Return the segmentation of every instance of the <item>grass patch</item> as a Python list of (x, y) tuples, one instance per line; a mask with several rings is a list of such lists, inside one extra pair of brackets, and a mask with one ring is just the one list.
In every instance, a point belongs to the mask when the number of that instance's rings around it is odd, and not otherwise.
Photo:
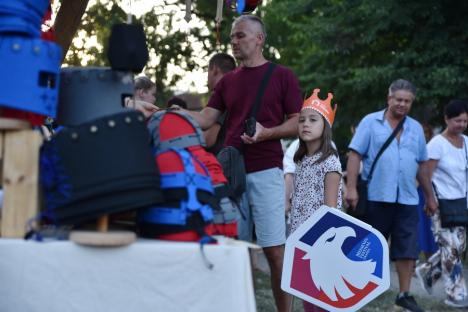
[[(272, 293), (270, 286), (270, 277), (269, 275), (258, 270), (254, 270), (255, 286), (255, 293), (257, 308), (257, 312), (272, 312), (276, 310)], [(397, 294), (395, 291), (389, 290), (378, 297), (360, 310), (363, 312), (387, 312), (394, 311), (394, 301)], [(438, 312), (461, 311), (468, 312), (468, 309), (458, 309), (447, 307), (443, 302), (419, 297), (415, 297), (416, 301), (428, 312)], [(293, 312), (301, 312), (303, 311), (301, 299), (295, 297), (294, 302)]]

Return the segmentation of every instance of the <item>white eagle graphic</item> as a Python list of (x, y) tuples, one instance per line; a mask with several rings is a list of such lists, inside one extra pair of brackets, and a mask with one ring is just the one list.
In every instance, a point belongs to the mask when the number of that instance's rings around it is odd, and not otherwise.
[(322, 290), (332, 301), (338, 301), (337, 294), (343, 299), (347, 299), (355, 295), (345, 283), (345, 280), (354, 287), (362, 290), (371, 280), (376, 279), (371, 275), (375, 271), (376, 263), (370, 260), (362, 261), (354, 261), (348, 258), (343, 252), (341, 248), (344, 241), (349, 237), (356, 237), (355, 231), (351, 227), (345, 226), (337, 228), (333, 227), (329, 229), (319, 237), (315, 243), (307, 248), (307, 253), (302, 259), (310, 259), (311, 275), (313, 281), (318, 290)]

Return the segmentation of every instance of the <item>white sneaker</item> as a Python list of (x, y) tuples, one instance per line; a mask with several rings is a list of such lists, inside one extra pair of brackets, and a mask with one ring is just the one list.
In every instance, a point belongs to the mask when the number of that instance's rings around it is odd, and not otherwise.
[(444, 303), (449, 306), (457, 308), (463, 308), (468, 307), (468, 300), (467, 298), (459, 300), (456, 300), (448, 298), (444, 300)]

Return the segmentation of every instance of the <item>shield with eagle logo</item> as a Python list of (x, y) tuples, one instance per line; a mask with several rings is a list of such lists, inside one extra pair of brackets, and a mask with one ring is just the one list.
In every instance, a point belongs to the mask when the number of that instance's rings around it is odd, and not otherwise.
[(323, 308), (329, 311), (356, 311), (387, 290), (390, 286), (388, 245), (381, 233), (367, 224), (344, 213), (337, 209), (322, 206), (287, 239), (284, 259), (282, 281), (281, 287), (284, 291)]

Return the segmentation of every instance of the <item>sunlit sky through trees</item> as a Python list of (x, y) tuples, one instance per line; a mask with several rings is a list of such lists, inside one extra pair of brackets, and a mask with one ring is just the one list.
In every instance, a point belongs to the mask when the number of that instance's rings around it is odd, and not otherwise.
[[(121, 0), (115, 2), (128, 14), (130, 13), (138, 17), (152, 10), (162, 19), (167, 18), (169, 13), (174, 14), (174, 22), (172, 31), (190, 34), (192, 27), (205, 28), (208, 36), (209, 31), (204, 22), (192, 14), (189, 23), (184, 19), (185, 15), (185, 5), (181, 5), (181, 1), (173, 0)], [(175, 93), (182, 92), (188, 92), (206, 93), (208, 90), (206, 84), (206, 67), (209, 56), (204, 53), (202, 43), (196, 41), (195, 36), (189, 36), (189, 43), (194, 50), (192, 58), (199, 65), (199, 69), (189, 72), (185, 71), (176, 64), (168, 64), (167, 70), (170, 75), (177, 74), (183, 76), (173, 88)], [(96, 37), (86, 38), (84, 32), (78, 32), (73, 42), (78, 47), (82, 47), (86, 50), (93, 46), (95, 47), (98, 45)], [(112, 4), (112, 0), (89, 0), (88, 8), (98, 2)], [(91, 56), (84, 54), (80, 57), (82, 66), (86, 66)], [(166, 31), (163, 27), (163, 22), (153, 29), (163, 35)], [(56, 0), (54, 3), (54, 16), (55, 16), (61, 2)], [(157, 64), (159, 56), (150, 57), (150, 62)], [(214, 5), (214, 10), (216, 9), (216, 5)]]

